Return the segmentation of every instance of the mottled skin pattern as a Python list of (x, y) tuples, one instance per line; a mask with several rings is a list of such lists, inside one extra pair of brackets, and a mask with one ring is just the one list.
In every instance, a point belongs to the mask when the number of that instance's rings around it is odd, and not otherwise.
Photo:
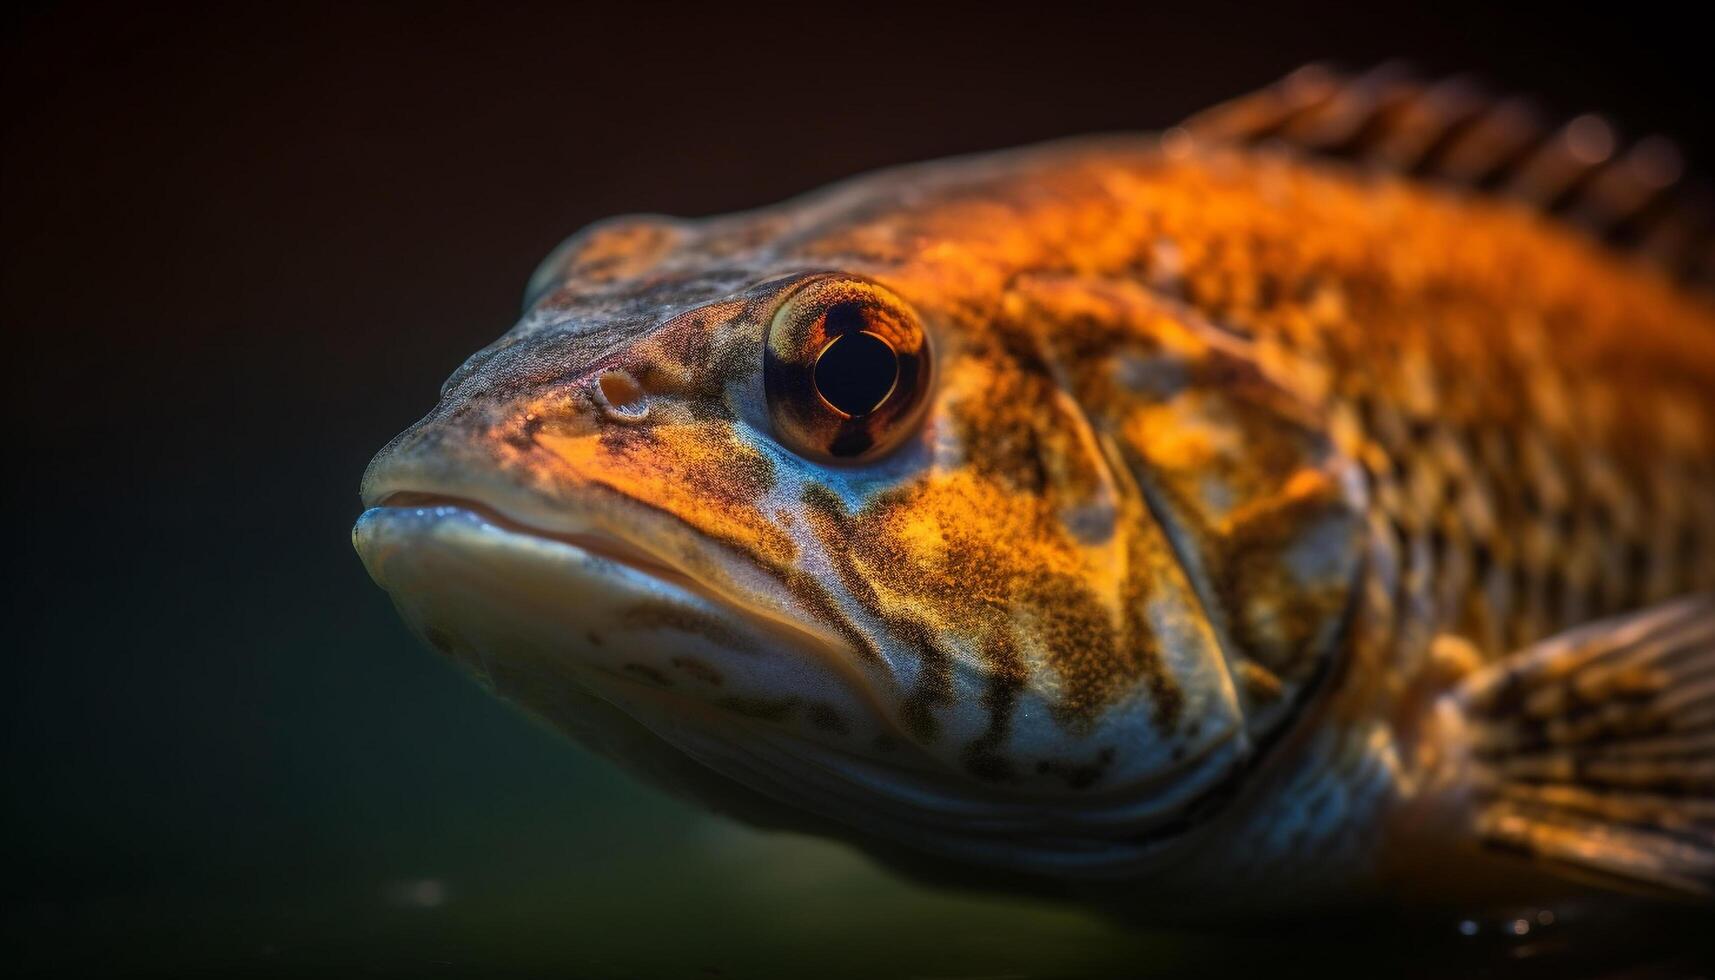
[[(624, 217), (584, 231), (544, 268), (524, 321), (452, 376), (435, 411), (379, 457), (365, 490), (372, 500), (414, 492), (480, 500), (525, 523), (544, 524), (570, 500), (714, 591), (831, 637), (877, 679), (878, 707), (971, 793), (1073, 806), (1168, 775), (1172, 799), (1126, 835), (1176, 845), (1147, 861), (1158, 900), (1214, 902), (1237, 883), (1310, 882), (1305, 892), (1418, 872), (1390, 842), (1409, 839), (1424, 702), (1479, 664), (1571, 625), (1715, 585), (1715, 313), (1705, 301), (1520, 206), (1282, 154), (1139, 137), (1093, 139), (880, 173), (768, 210), (701, 221)], [(818, 275), (881, 286), (927, 336), (933, 375), (896, 448), (874, 458), (833, 462), (776, 438), (761, 386), (768, 323), (791, 291)], [(758, 723), (801, 716), (831, 738), (856, 739), (856, 719), (787, 699), (729, 705)], [(638, 664), (638, 682), (666, 683), (665, 671)], [(886, 734), (863, 751), (886, 757)]]

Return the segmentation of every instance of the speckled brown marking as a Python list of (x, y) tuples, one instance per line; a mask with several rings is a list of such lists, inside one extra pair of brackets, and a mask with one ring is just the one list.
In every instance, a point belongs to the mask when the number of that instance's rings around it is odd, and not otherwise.
[(859, 657), (872, 664), (880, 664), (882, 659), (871, 638), (866, 634), (852, 626), (830, 596), (828, 591), (817, 580), (801, 572), (793, 572), (785, 577), (784, 584), (792, 598), (818, 617), (821, 623), (834, 629)]
[(831, 489), (813, 484), (803, 490), (803, 499), (809, 524), (825, 549), (842, 586), (865, 612), (878, 618), (887, 616), (879, 597), (868, 579), (857, 567), (849, 550), (857, 531), (838, 496)]
[(1093, 762), (1074, 762), (1066, 760), (1039, 760), (1035, 769), (1039, 774), (1050, 775), (1061, 778), (1070, 789), (1080, 790), (1091, 788), (1099, 781), (1114, 761), (1116, 753), (1112, 746), (1100, 750)]
[(825, 488), (812, 486), (805, 490), (804, 499), (810, 524), (827, 549), (841, 583), (856, 602), (870, 614), (882, 620), (897, 641), (916, 655), (918, 663), (917, 680), (901, 704), (900, 715), (909, 732), (920, 741), (929, 742), (937, 738), (939, 726), (934, 716), (934, 707), (950, 702), (951, 660), (936, 640), (931, 629), (922, 621), (893, 613), (885, 607), (868, 579), (853, 561), (852, 551), (863, 547), (864, 534), (853, 523), (864, 521), (861, 515), (854, 520), (848, 518), (838, 498)]
[(994, 383), (982, 399), (964, 399), (955, 403), (950, 412), (958, 443), (969, 448), (965, 461), (974, 470), (1019, 493), (1042, 496), (1050, 487), (1049, 463), (1065, 454), (1053, 452), (1050, 444), (1058, 441), (1053, 414), (1043, 411), (1055, 388), (1048, 371), (1035, 351), (990, 339), (986, 343), (995, 345), (991, 358), (1009, 357), (1016, 370), (996, 371)]
[(672, 680), (656, 668), (644, 664), (633, 662), (623, 664), (622, 669), (625, 673), (643, 680), (657, 687), (672, 687)]
[(646, 424), (622, 427), (612, 427), (604, 429), (599, 437), (601, 448), (610, 455), (622, 458), (635, 458), (644, 453), (661, 450), (661, 442), (653, 430)]
[[(1176, 716), (1178, 690), (1165, 673), (1141, 615), (1131, 615), (1124, 638), (1115, 630), (1114, 613), (1092, 594), (1082, 573), (1088, 572), (1070, 537), (1028, 496), (1010, 494), (973, 475), (956, 484), (877, 494), (857, 514), (848, 514), (832, 492), (813, 487), (805, 492), (806, 516), (824, 545), (849, 596), (887, 623), (904, 644), (922, 652), (927, 669), (905, 704), (919, 737), (933, 732), (931, 707), (950, 697), (942, 687), (948, 660), (927, 620), (893, 612), (897, 607), (935, 610), (938, 620), (962, 624), (960, 631), (979, 640), (986, 651), (1016, 650), (1020, 619), (1030, 623), (1032, 647), (1040, 649), (1061, 678), (1063, 690), (1054, 707), (1055, 717), (1068, 727), (1087, 728), (1100, 713), (1141, 680), (1152, 696), (1162, 700), (1155, 717), (1165, 726)], [(1009, 547), (988, 532), (1010, 511), (1031, 515), (1025, 519), (1053, 536), (1046, 552), (1030, 547)], [(910, 529), (925, 515), (931, 516), (949, 541), (926, 557), (915, 554)], [(993, 675), (1004, 677), (1015, 665), (1002, 658), (986, 665)], [(1128, 596), (1128, 601), (1147, 598), (1141, 581)], [(988, 637), (1008, 637), (991, 644)]]
[(833, 734), (846, 735), (850, 730), (846, 721), (833, 706), (825, 702), (817, 701), (809, 704), (806, 709), (806, 718), (814, 728)]
[(673, 658), (671, 662), (672, 666), (690, 676), (701, 683), (711, 686), (720, 686), (725, 682), (721, 673), (713, 667), (696, 658), (682, 656)]
[(963, 751), (962, 759), (966, 769), (981, 779), (996, 782), (1010, 781), (1018, 778), (1014, 762), (1000, 751), (1008, 735), (1019, 695), (1023, 688), (1028, 676), (1009, 634), (997, 634), (990, 637), (984, 648), (984, 658), (990, 669), (988, 686), (984, 696), (984, 706), (989, 713), (989, 725), (983, 734), (968, 744)]
[(670, 410), (652, 410), (648, 420), (638, 424), (617, 423), (604, 427), (598, 434), (545, 432), (536, 439), (569, 473), (561, 476), (585, 493), (606, 492), (672, 516), (708, 539), (773, 571), (788, 566), (797, 558), (795, 542), (760, 511), (759, 500), (774, 485), (773, 463), (739, 437), (730, 422), (676, 419)]
[(745, 717), (761, 721), (777, 723), (786, 720), (801, 702), (800, 698), (791, 696), (776, 698), (729, 696), (720, 699), (717, 704), (721, 707)]
[(951, 658), (937, 643), (929, 629), (922, 622), (906, 618), (895, 618), (888, 621), (889, 631), (916, 655), (919, 666), (916, 681), (901, 703), (900, 716), (910, 734), (920, 742), (931, 742), (939, 737), (940, 725), (934, 714), (936, 708), (951, 703)]
[(687, 633), (701, 637), (722, 648), (740, 653), (754, 653), (757, 649), (752, 641), (734, 631), (728, 624), (717, 618), (674, 603), (649, 601), (628, 606), (621, 614), (621, 621), (629, 628), (644, 630), (669, 630)]

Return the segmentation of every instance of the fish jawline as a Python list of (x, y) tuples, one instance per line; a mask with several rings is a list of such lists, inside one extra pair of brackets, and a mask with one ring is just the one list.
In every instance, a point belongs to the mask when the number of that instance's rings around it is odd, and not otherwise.
[(715, 586), (668, 559), (619, 536), (597, 530), (575, 531), (550, 529), (512, 517), (496, 507), (471, 497), (423, 491), (402, 490), (386, 493), (369, 509), (451, 508), (466, 512), (504, 531), (527, 538), (567, 545), (588, 555), (608, 561), (684, 591), (761, 630), (784, 635), (795, 644), (806, 644), (832, 654), (849, 655), (848, 645), (825, 633), (807, 628), (803, 623), (758, 606)]

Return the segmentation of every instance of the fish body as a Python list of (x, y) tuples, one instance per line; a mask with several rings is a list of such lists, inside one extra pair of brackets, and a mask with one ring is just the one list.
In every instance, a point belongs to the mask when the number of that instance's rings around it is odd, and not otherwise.
[(410, 624), (504, 697), (666, 786), (747, 821), (837, 836), (929, 879), (1071, 895), (1188, 918), (1387, 897), (1547, 896), (1591, 884), (1705, 897), (1715, 880), (1715, 691), (1715, 309), (1702, 294), (1525, 202), (1233, 135), (1278, 127), (1354, 89), (1333, 84), (1312, 104), (1299, 81), (1167, 134), (1093, 138), (883, 171), (769, 209), (703, 220), (621, 217), (574, 235), (533, 277), (522, 321), (455, 371), (434, 411), (383, 449), (365, 475), (357, 548)]

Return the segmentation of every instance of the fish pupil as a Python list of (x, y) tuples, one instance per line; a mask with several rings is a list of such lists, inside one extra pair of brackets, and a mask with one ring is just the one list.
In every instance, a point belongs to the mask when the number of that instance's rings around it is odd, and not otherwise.
[(815, 365), (814, 380), (818, 392), (829, 405), (846, 416), (859, 417), (874, 411), (888, 398), (897, 382), (899, 371), (898, 355), (888, 343), (873, 333), (852, 330), (837, 337), (823, 350)]

